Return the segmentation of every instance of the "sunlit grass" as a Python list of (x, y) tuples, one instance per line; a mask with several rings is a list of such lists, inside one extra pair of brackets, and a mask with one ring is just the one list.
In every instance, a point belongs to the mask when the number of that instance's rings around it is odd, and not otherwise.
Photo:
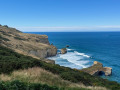
[(0, 76), (0, 80), (4, 81), (8, 81), (19, 80), (24, 82), (33, 83), (38, 83), (45, 84), (53, 86), (63, 87), (67, 90), (77, 90), (81, 88), (96, 90), (106, 90), (105, 88), (101, 87), (99, 87), (85, 86), (81, 83), (73, 83), (69, 81), (64, 80), (57, 75), (54, 74), (43, 69), (38, 67), (33, 67), (35, 68), (31, 68), (22, 70), (14, 71), (9, 75), (1, 74)]

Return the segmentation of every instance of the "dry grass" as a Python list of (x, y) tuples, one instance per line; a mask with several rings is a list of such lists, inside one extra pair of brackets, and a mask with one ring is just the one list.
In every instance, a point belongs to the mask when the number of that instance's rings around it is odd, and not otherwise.
[[(7, 27), (1, 26), (0, 27), (0, 36), (1, 34), (2, 38), (5, 38), (2, 40), (1, 41), (1, 45), (11, 49), (14, 50), (14, 51), (24, 55), (31, 56), (34, 58), (45, 58), (47, 56), (47, 52), (51, 55), (56, 55), (57, 48), (54, 46), (49, 44), (48, 38), (49, 37), (45, 35), (31, 34), (23, 33), (15, 29)], [(10, 41), (4, 41), (6, 40), (4, 39), (8, 39)]]
[(38, 67), (33, 67), (35, 68), (30, 68), (28, 69), (15, 71), (10, 74), (12, 75), (8, 75), (2, 74), (0, 76), (0, 80), (5, 81), (19, 80), (24, 82), (33, 83), (39, 83), (46, 84), (54, 86), (62, 87), (66, 87), (69, 88), (67, 87), (74, 88), (83, 88), (95, 90), (107, 90), (106, 88), (102, 87), (90, 87), (92, 86), (87, 87), (82, 84), (71, 83), (71, 82), (61, 79), (58, 75), (55, 75), (50, 72), (47, 71), (43, 69)]

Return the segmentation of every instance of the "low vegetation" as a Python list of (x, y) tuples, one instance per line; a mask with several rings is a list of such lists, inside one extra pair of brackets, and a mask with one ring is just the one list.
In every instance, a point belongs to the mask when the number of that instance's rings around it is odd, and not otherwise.
[(19, 80), (24, 82), (37, 83), (48, 84), (52, 86), (55, 86), (53, 85), (61, 87), (64, 86), (65, 87), (66, 86), (70, 86), (71, 84), (71, 82), (67, 81), (64, 80), (57, 75), (56, 75), (41, 68), (37, 67), (35, 67), (31, 68), (22, 70), (13, 71), (10, 75), (1, 74), (0, 76), (0, 80), (5, 81)]
[(59, 88), (57, 87), (51, 86), (47, 86), (49, 85), (43, 84), (44, 85), (37, 83), (28, 83), (30, 84), (23, 82), (19, 81), (15, 80), (17, 81), (7, 82), (9, 81), (5, 82), (0, 82), (0, 90), (59, 90)]
[(25, 39), (18, 37), (13, 37), (16, 39), (21, 40), (25, 40)]
[(40, 83), (44, 85), (45, 84), (49, 85), (50, 86), (56, 86), (62, 89), (64, 88), (65, 90), (69, 88), (69, 89), (71, 88), (82, 89), (80, 88), (84, 89), (82, 88), (93, 90), (106, 90), (106, 88), (100, 87), (96, 87), (88, 86), (88, 87), (83, 85), (83, 84), (78, 83), (74, 83), (64, 80), (58, 75), (56, 75), (43, 69), (39, 67), (35, 67), (31, 68), (22, 70), (13, 71), (10, 75), (1, 74), (0, 76), (0, 80), (3, 81), (20, 81), (28, 83)]
[(54, 65), (46, 63), (40, 60), (32, 58), (32, 57), (22, 55), (15, 52), (7, 48), (1, 46), (0, 49), (0, 73), (4, 73), (9, 74), (15, 70), (21, 69), (25, 69), (35, 67), (40, 67), (53, 73), (59, 75), (62, 79), (67, 80), (74, 83), (82, 83), (87, 86), (100, 86), (108, 88), (114, 90), (120, 90), (120, 84), (116, 83), (118, 82), (109, 81), (105, 79), (99, 78), (101, 77), (96, 77), (88, 74), (82, 71), (71, 69), (66, 67), (62, 67), (58, 65)]
[(9, 41), (9, 39), (5, 38), (0, 35), (0, 40)]
[(10, 37), (11, 35), (7, 33), (3, 32), (5, 31), (0, 30), (0, 34), (1, 32), (2, 34)]
[(7, 24), (6, 26), (5, 24), (4, 27), (8, 28)]

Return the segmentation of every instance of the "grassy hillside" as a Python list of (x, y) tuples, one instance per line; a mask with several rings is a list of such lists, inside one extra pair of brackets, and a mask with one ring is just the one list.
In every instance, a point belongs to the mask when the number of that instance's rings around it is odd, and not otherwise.
[(83, 84), (79, 83), (73, 83), (69, 81), (65, 80), (64, 80), (58, 75), (56, 75), (39, 67), (35, 67), (31, 68), (22, 70), (13, 71), (10, 75), (1, 74), (0, 76), (0, 80), (5, 81), (20, 81), (28, 83), (40, 83), (44, 85), (45, 84), (49, 85), (50, 86), (55, 86), (60, 88), (60, 89), (64, 88), (65, 90), (69, 88), (71, 89), (74, 88), (79, 89), (83, 88), (93, 90), (97, 90), (95, 89), (100, 90), (107, 90), (106, 88), (100, 87), (84, 86)]
[(80, 71), (64, 67), (62, 67), (58, 65), (49, 64), (37, 59), (35, 59), (31, 57), (22, 55), (15, 52), (7, 48), (1, 46), (0, 49), (0, 73), (2, 73), (11, 74), (14, 70), (25, 69), (35, 67), (41, 67), (41, 68), (46, 70), (54, 74), (59, 75), (61, 79), (67, 80), (74, 83), (81, 83), (87, 86), (100, 86), (108, 88), (112, 90), (120, 90), (120, 84), (119, 84), (116, 82), (106, 80), (99, 77), (92, 76), (82, 71)]
[(55, 56), (57, 53), (57, 49), (54, 45), (50, 45), (49, 40), (48, 42), (48, 37), (47, 35), (43, 35), (33, 34), (23, 33), (14, 28), (13, 28), (6, 26), (0, 26), (0, 45), (4, 46), (13, 50), (18, 53), (20, 53), (24, 55), (31, 56), (35, 58), (44, 58), (50, 56)]

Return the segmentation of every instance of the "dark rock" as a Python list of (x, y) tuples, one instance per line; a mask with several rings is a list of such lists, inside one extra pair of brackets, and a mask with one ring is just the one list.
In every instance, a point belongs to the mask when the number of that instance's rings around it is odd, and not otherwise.
[(69, 47), (69, 45), (66, 45), (66, 47)]
[(55, 64), (55, 61), (53, 60), (47, 59), (43, 59), (44, 62), (52, 64)]

